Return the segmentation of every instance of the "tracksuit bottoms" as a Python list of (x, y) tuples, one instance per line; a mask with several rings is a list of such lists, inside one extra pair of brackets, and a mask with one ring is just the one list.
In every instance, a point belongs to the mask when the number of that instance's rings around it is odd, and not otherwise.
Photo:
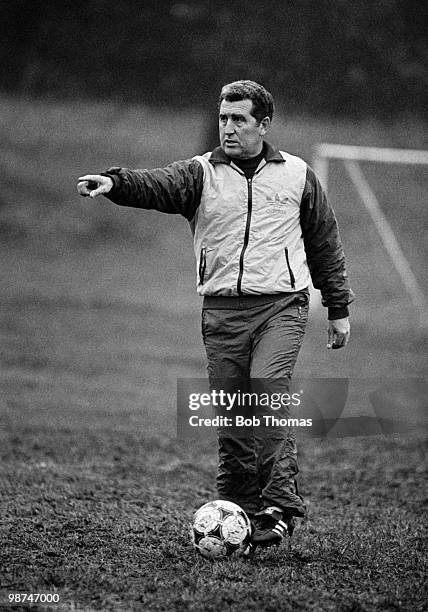
[[(309, 307), (309, 294), (307, 290), (273, 295), (230, 297), (205, 296), (202, 313), (202, 331), (208, 362), (208, 373), (211, 389), (233, 393), (238, 391), (269, 395), (289, 393), (290, 382), (296, 360), (304, 337)], [(237, 503), (250, 515), (270, 506), (278, 506), (288, 515), (305, 516), (305, 505), (297, 490), (296, 477), (298, 472), (296, 443), (292, 427), (270, 424), (258, 426), (218, 427), (219, 459), (217, 481), (218, 497)], [(269, 406), (253, 406), (239, 409), (246, 411), (246, 416), (257, 415), (262, 422), (271, 423), (262, 419), (263, 415), (272, 415), (280, 419), (289, 418), (290, 406), (283, 406), (278, 410), (274, 410)]]

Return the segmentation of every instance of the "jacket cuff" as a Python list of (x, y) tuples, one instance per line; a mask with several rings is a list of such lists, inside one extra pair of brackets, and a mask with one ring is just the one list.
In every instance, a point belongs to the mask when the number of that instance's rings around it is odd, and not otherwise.
[(349, 310), (347, 306), (343, 307), (329, 307), (328, 310), (328, 320), (335, 320), (348, 317), (349, 315)]
[(105, 172), (101, 172), (100, 175), (103, 176), (109, 177), (112, 181), (113, 182), (113, 186), (109, 193), (113, 192), (115, 190), (119, 187), (121, 182), (121, 178), (120, 175), (113, 171), (117, 170), (115, 169), (111, 169), (112, 171), (108, 170)]

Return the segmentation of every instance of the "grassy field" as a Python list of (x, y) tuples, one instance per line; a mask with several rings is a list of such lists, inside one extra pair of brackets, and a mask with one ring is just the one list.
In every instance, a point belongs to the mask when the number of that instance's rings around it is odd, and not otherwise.
[[(193, 510), (215, 496), (216, 451), (212, 445), (176, 440), (176, 378), (205, 376), (205, 363), (200, 331), (200, 301), (194, 292), (194, 266), (190, 234), (184, 220), (150, 212), (120, 209), (105, 201), (79, 199), (74, 190), (77, 175), (111, 166), (150, 167), (199, 152), (204, 117), (112, 105), (33, 103), (4, 98), (0, 100), (0, 160), (3, 182), (0, 198), (0, 446), (1, 458), (0, 609), (8, 609), (8, 593), (59, 593), (60, 601), (51, 610), (175, 610), (204, 611), (343, 610), (426, 610), (426, 399), (411, 380), (427, 376), (427, 334), (417, 326), (409, 299), (364, 210), (339, 164), (333, 164), (330, 188), (348, 258), (349, 273), (358, 299), (352, 310), (353, 339), (346, 351), (325, 351), (325, 313), (314, 309), (296, 372), (298, 376), (350, 377), (353, 390), (346, 407), (347, 416), (374, 415), (366, 395), (367, 380), (381, 381), (391, 413), (414, 425), (411, 435), (305, 438), (300, 443), (301, 488), (310, 508), (291, 545), (259, 553), (252, 559), (210, 563), (194, 554), (187, 533)], [(428, 170), (369, 167), (365, 169), (422, 287), (427, 285), (425, 229), (427, 221)], [(337, 123), (298, 117), (278, 120), (273, 141), (310, 161), (312, 143), (322, 140), (352, 144), (427, 148), (420, 126), (405, 122), (395, 125)], [(11, 609), (27, 609), (17, 602)]]

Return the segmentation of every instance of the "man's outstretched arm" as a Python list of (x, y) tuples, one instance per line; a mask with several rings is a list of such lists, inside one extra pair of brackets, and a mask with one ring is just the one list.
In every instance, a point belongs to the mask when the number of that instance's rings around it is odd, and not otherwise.
[(161, 212), (172, 214), (181, 214), (190, 221), (193, 217), (199, 205), (203, 187), (203, 168), (197, 160), (190, 159), (175, 162), (164, 168), (158, 168), (151, 170), (133, 170), (115, 167), (97, 175), (89, 174), (79, 178), (77, 188), (80, 195), (92, 197), (103, 195), (118, 205), (157, 210)]

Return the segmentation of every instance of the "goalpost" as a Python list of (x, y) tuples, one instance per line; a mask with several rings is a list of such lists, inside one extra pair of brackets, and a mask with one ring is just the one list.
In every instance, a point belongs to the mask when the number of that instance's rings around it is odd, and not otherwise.
[(371, 147), (365, 146), (353, 146), (325, 143), (321, 143), (314, 146), (313, 151), (313, 168), (324, 188), (328, 190), (328, 182), (329, 160), (341, 160), (357, 192), (365, 206), (381, 238), (382, 242), (414, 305), (419, 315), (420, 323), (424, 328), (428, 326), (428, 305), (426, 297), (402, 250), (390, 224), (385, 216), (374, 192), (365, 177), (358, 162), (363, 161), (382, 163), (428, 165), (428, 151)]

